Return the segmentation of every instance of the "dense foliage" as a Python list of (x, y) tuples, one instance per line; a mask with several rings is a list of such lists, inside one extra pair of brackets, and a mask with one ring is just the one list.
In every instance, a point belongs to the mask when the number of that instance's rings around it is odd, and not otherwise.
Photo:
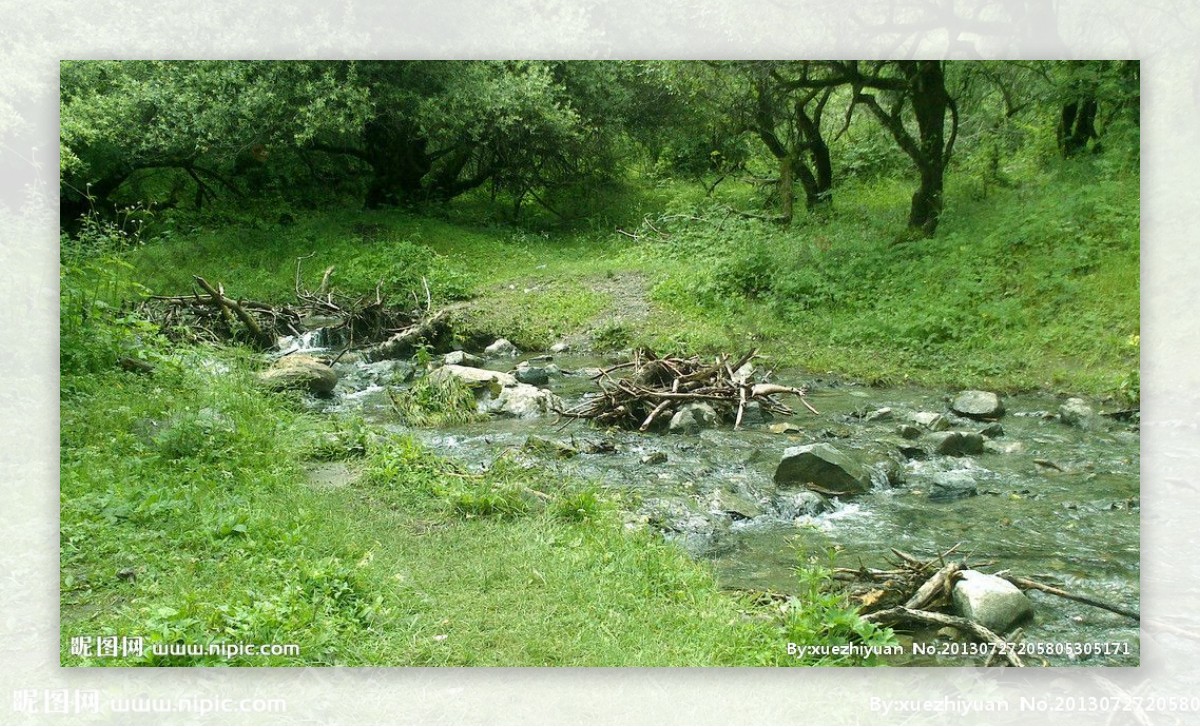
[(791, 223), (794, 185), (801, 186), (808, 210), (830, 204), (836, 184), (866, 175), (884, 173), (906, 178), (915, 187), (907, 225), (917, 236), (932, 236), (942, 215), (945, 176), (968, 171), (1002, 184), (999, 162), (1013, 153), (1040, 154), (1051, 139), (1063, 156), (1103, 151), (1128, 163), (1137, 158), (1138, 72), (1137, 62), (692, 62), (374, 61), (370, 62), (68, 61), (62, 64), (61, 176), (64, 222), (74, 225), (80, 215), (94, 208), (110, 216), (121, 207), (196, 210), (220, 201), (327, 207), (353, 201), (372, 207), (443, 202), (481, 188), (513, 218), (528, 201), (563, 218), (597, 211), (586, 199), (605, 187), (647, 173), (703, 181), (709, 191), (734, 182), (771, 193), (761, 202), (778, 205), (777, 222)]

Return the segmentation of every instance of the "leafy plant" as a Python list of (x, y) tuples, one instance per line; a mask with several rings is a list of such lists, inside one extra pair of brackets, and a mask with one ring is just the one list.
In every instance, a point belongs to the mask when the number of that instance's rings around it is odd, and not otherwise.
[(455, 377), (435, 377), (425, 376), (406, 389), (387, 388), (395, 410), (405, 424), (412, 426), (429, 427), (463, 424), (486, 419), (487, 415), (480, 411), (474, 390), (466, 383)]

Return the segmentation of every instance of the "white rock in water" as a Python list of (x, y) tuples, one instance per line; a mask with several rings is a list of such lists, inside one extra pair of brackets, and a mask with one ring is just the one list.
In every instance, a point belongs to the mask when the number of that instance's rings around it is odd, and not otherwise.
[(931, 431), (943, 431), (950, 428), (950, 422), (943, 416), (939, 413), (933, 412), (915, 412), (909, 416), (911, 421)]
[(1020, 589), (1002, 578), (972, 570), (961, 571), (961, 578), (954, 585), (952, 594), (955, 610), (961, 616), (982, 625), (997, 634), (1002, 634), (1022, 620), (1032, 615), (1034, 610), (1032, 602)]
[(494, 400), (488, 404), (488, 411), (498, 414), (520, 418), (533, 418), (551, 413), (561, 408), (561, 400), (550, 392), (530, 385), (518, 383), (512, 386), (504, 388)]
[(466, 383), (473, 389), (488, 388), (495, 394), (500, 393), (500, 388), (514, 386), (518, 383), (512, 374), (484, 369), (453, 365), (445, 365), (429, 373), (428, 376), (431, 381), (444, 381), (451, 377), (456, 378)]
[(962, 416), (974, 419), (992, 420), (998, 418), (1004, 414), (1005, 408), (999, 396), (992, 392), (973, 390), (959, 392), (951, 407), (952, 411)]
[(485, 356), (494, 357), (509, 357), (517, 355), (517, 350), (514, 344), (502, 337), (484, 349)]
[(718, 418), (717, 413), (713, 407), (703, 402), (693, 402), (683, 406), (673, 415), (669, 425), (669, 432), (677, 433), (693, 434), (717, 424)]
[(477, 367), (483, 364), (483, 360), (479, 357), (460, 350), (448, 353), (443, 357), (444, 364), (462, 366)]
[(1059, 419), (1065, 424), (1083, 429), (1090, 429), (1094, 427), (1096, 422), (1096, 413), (1083, 399), (1072, 397), (1059, 407)]

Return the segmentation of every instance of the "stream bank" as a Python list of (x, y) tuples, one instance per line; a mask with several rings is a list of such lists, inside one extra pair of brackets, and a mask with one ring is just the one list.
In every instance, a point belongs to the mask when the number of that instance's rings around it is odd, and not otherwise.
[[(889, 548), (934, 555), (956, 546), (975, 562), (1063, 585), (1068, 590), (1135, 607), (1139, 600), (1139, 435), (1136, 413), (1116, 412), (1106, 417), (1081, 400), (1035, 394), (1004, 397), (1005, 412), (988, 423), (955, 413), (954, 392), (905, 387), (885, 388), (813, 377), (800, 369), (777, 371), (773, 380), (806, 388), (820, 415), (749, 419), (739, 430), (723, 424), (686, 434), (639, 433), (560, 420), (545, 411), (435, 428), (408, 427), (399, 420), (387, 391), (410, 386), (420, 367), (405, 361), (336, 363), (340, 379), (332, 398), (315, 401), (325, 411), (360, 414), (373, 428), (409, 433), (437, 453), (480, 471), (502, 455), (610, 490), (625, 507), (627, 527), (654, 529), (698, 558), (711, 562), (724, 588), (789, 594), (797, 588), (793, 570), (802, 562), (841, 567), (885, 567)], [(1138, 663), (1138, 628), (1128, 619), (1083, 605), (1033, 593), (1037, 613), (1024, 630), (1026, 642), (1073, 643), (1110, 642), (1126, 645), (1117, 653), (1044, 655), (1044, 664), (1132, 665)], [(590, 375), (612, 359), (564, 351), (516, 357), (504, 356), (477, 361), (456, 353), (453, 365), (474, 364), (503, 377), (522, 375), (567, 407), (585, 400), (595, 389)], [(817, 444), (852, 453), (883, 453), (868, 469), (869, 489), (853, 497), (830, 496), (775, 481), (785, 451)], [(929, 657), (907, 656), (895, 663), (969, 664), (976, 661), (952, 652)], [(530, 380), (530, 367), (542, 370)]]

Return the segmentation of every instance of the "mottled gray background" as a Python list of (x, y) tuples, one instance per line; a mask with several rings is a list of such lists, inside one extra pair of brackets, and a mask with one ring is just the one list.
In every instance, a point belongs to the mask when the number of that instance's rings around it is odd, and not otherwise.
[[(1200, 115), (1200, 7), (1188, 1), (987, 0), (643, 1), (419, 0), (387, 4), (330, 0), (281, 3), (226, 0), (115, 0), (19, 2), (0, 0), (0, 362), (0, 406), (4, 419), (0, 465), (0, 724), (85, 723), (205, 724), (552, 723), (556, 724), (889, 723), (1196, 723), (1200, 714), (1171, 711), (1166, 699), (1200, 694), (1198, 599), (1200, 570), (1197, 481), (1197, 309), (1200, 275), (1197, 235), (1197, 119)], [(817, 670), (537, 670), (525, 669), (197, 670), (59, 669), (58, 662), (57, 539), (57, 63), (60, 58), (468, 58), (914, 58), (1139, 58), (1143, 60), (1143, 375), (1143, 667), (1108, 671), (971, 669)], [(16, 689), (99, 690), (103, 701), (115, 696), (176, 697), (285, 697), (285, 714), (138, 714), (28, 715), (12, 711)], [(872, 713), (872, 697), (891, 699), (1006, 699), (1011, 711), (1001, 715)], [(1021, 697), (1076, 700), (1124, 695), (1148, 699), (1141, 711), (1057, 713), (1019, 710)]]

